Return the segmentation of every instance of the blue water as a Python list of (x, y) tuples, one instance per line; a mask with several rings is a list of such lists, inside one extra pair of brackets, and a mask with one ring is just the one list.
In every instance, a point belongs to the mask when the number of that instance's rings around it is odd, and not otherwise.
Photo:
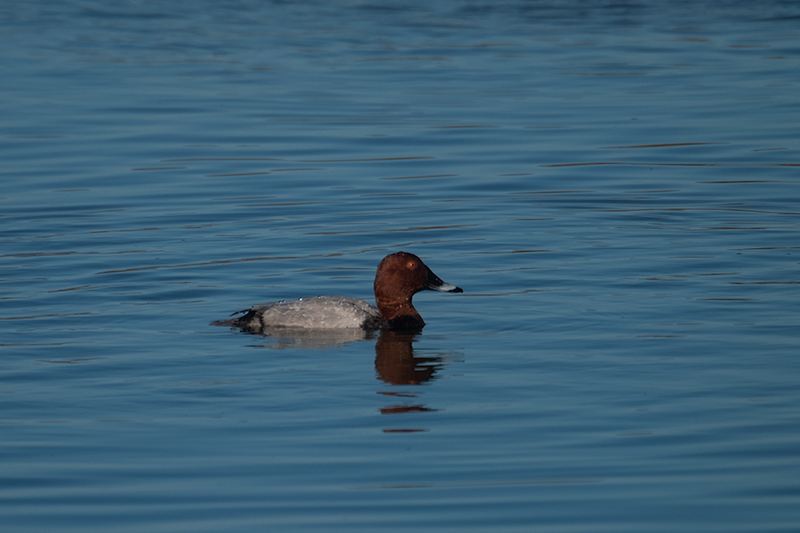
[[(0, 5), (0, 303), (0, 514), (3, 532), (76, 531), (86, 532), (319, 531), (787, 532), (800, 530), (800, 7), (780, 0), (610, 3), (601, 1), (405, 2), (31, 2)], [(464, 288), (464, 294), (420, 293), (414, 301), (428, 325), (419, 335), (264, 337), (208, 325), (254, 303), (334, 293), (371, 300), (373, 272), (383, 255), (400, 250), (416, 253), (443, 279)]]

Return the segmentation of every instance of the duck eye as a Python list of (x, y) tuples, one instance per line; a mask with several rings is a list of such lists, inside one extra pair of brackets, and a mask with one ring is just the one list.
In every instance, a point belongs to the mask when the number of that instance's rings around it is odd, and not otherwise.
[(408, 264), (408, 267), (412, 269), (415, 269), (416, 267), (416, 263), (414, 261), (410, 261)]

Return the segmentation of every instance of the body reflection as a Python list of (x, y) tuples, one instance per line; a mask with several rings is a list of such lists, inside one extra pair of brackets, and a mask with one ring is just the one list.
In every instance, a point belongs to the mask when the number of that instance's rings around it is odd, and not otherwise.
[(374, 338), (374, 332), (361, 329), (318, 329), (271, 327), (266, 327), (254, 334), (272, 339), (277, 343), (265, 347), (276, 349), (298, 348), (307, 349), (321, 349), (339, 346), (354, 342), (370, 340)]

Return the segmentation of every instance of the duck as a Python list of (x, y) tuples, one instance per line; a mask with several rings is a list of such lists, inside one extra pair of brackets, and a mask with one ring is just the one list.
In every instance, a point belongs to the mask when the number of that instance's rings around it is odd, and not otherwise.
[(376, 306), (355, 298), (339, 296), (319, 296), (289, 301), (279, 301), (251, 307), (231, 314), (231, 316), (242, 315), (236, 318), (212, 322), (215, 326), (228, 326), (255, 333), (281, 328), (308, 329), (332, 329), (355, 328), (363, 330), (421, 330), (426, 324), (412, 302), (413, 295), (423, 290), (430, 290), (453, 293), (462, 293), (463, 289), (443, 281), (417, 256), (411, 253), (401, 251), (385, 256), (377, 267), (373, 288)]

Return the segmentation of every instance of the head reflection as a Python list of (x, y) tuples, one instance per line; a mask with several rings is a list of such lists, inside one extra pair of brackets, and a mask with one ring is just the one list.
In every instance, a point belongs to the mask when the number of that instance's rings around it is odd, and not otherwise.
[(422, 330), (402, 331), (396, 331), (382, 330), (375, 346), (376, 353), (375, 366), (379, 379), (393, 385), (417, 385), (433, 379), (436, 372), (444, 365), (441, 357), (418, 357), (414, 355), (413, 343), (415, 338)]

